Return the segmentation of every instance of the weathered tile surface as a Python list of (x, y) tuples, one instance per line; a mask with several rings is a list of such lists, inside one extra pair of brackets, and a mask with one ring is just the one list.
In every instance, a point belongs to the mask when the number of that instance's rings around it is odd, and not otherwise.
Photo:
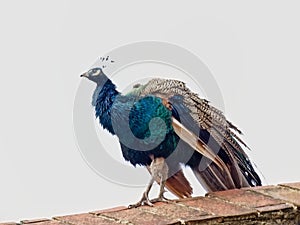
[[(84, 225), (119, 224), (136, 225), (169, 224), (221, 224), (225, 225), (252, 224), (273, 224), (300, 225), (300, 182), (298, 183), (292, 183), (251, 188), (246, 188), (210, 193), (205, 197), (196, 197), (187, 199), (156, 203), (153, 207), (144, 206), (137, 208), (129, 209), (124, 206), (101, 210), (94, 211), (87, 213), (55, 217), (51, 219), (42, 219), (24, 220), (18, 224), (38, 225)], [(16, 223), (0, 223), (0, 225), (19, 225)]]

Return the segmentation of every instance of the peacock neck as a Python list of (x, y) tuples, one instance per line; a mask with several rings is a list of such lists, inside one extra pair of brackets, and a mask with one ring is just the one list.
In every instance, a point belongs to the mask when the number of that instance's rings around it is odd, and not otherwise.
[(92, 103), (95, 108), (96, 119), (97, 118), (99, 118), (99, 120), (103, 128), (107, 129), (110, 133), (115, 134), (115, 133), (112, 126), (111, 119), (111, 109), (113, 104), (116, 99), (116, 97), (121, 94), (116, 90), (116, 87), (109, 78), (104, 75), (103, 75), (97, 84), (96, 91), (95, 89), (93, 97), (93, 101)]

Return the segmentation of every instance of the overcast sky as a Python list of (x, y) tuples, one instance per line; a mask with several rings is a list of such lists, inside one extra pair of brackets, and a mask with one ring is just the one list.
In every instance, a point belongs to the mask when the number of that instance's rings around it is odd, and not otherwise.
[[(140, 198), (144, 187), (131, 187), (129, 181), (125, 186), (108, 181), (93, 171), (82, 156), (74, 134), (73, 117), (74, 100), (80, 86), (84, 84), (91, 98), (94, 86), (86, 80), (80, 80), (79, 75), (90, 67), (97, 58), (120, 46), (137, 41), (154, 40), (167, 42), (178, 45), (196, 54), (212, 74), (222, 94), (226, 114), (245, 134), (243, 138), (253, 150), (248, 153), (266, 179), (267, 184), (300, 181), (299, 169), (298, 128), (300, 124), (299, 89), (300, 59), (299, 3), (295, 1), (205, 1), (134, 1), (2, 1), (0, 9), (1, 37), (1, 49), (0, 53), (1, 65), (0, 100), (1, 104), (0, 129), (0, 221), (17, 221), (23, 219), (45, 217), (83, 212), (133, 203)], [(127, 77), (128, 85), (117, 77), (140, 72), (143, 77), (154, 75), (172, 77), (180, 73), (169, 66), (147, 64), (128, 67), (116, 75), (116, 83), (120, 85), (120, 90), (127, 88), (134, 81)], [(122, 161), (116, 139), (111, 138), (111, 156), (121, 164), (130, 167), (128, 163)], [(132, 169), (131, 180), (142, 175), (147, 183), (149, 176), (143, 169)], [(187, 176), (192, 180), (196, 195), (204, 193), (187, 169)], [(103, 131), (95, 123), (95, 130), (101, 139), (106, 139), (109, 135)], [(94, 116), (92, 107), (88, 105), (90, 112), (90, 118)], [(110, 167), (106, 170), (119, 169)]]

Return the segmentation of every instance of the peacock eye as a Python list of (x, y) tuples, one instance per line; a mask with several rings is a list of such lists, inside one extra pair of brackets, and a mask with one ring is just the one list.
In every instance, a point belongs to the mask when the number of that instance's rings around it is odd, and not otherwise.
[(100, 74), (100, 70), (98, 69), (92, 69), (91, 71), (91, 75), (94, 76), (96, 76)]

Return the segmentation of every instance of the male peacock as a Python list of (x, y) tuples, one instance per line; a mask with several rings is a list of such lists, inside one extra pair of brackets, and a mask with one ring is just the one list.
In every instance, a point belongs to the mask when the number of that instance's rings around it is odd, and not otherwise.
[[(192, 188), (182, 172), (181, 163), (190, 166), (196, 177), (207, 191), (214, 191), (261, 185), (261, 181), (241, 145), (247, 146), (236, 133), (242, 134), (240, 130), (225, 118), (222, 112), (209, 104), (207, 100), (201, 98), (187, 88), (183, 82), (175, 80), (163, 79), (153, 79), (144, 85), (135, 85), (133, 90), (126, 95), (122, 95), (104, 73), (101, 68), (94, 68), (81, 75), (97, 84), (92, 103), (95, 107), (96, 115), (104, 129), (108, 130), (112, 134), (118, 136), (122, 151), (123, 157), (135, 166), (139, 165), (146, 166), (151, 175), (151, 180), (140, 201), (129, 207), (137, 207), (143, 204), (152, 206), (153, 202), (166, 200), (163, 195), (165, 187), (180, 198), (190, 197), (192, 193)], [(154, 181), (160, 183), (160, 189), (158, 198), (149, 201), (148, 194)]]

